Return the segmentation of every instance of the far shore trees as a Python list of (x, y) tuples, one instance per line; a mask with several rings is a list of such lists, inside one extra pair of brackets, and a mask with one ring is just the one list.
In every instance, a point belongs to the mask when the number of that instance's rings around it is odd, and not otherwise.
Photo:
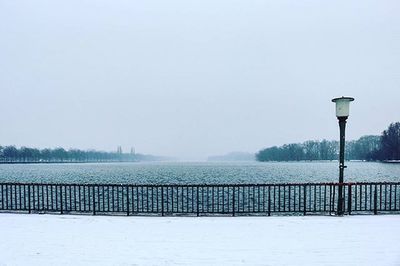
[[(381, 136), (377, 136), (371, 135), (362, 137), (357, 140), (347, 141), (346, 143), (345, 158), (348, 160), (385, 161), (392, 160), (400, 160), (400, 122), (389, 124), (388, 129), (383, 132)], [(288, 144), (278, 147), (276, 146), (267, 148), (260, 151), (256, 154), (256, 159), (259, 161), (280, 161), (321, 160), (334, 160), (338, 159), (339, 145), (338, 141), (330, 141), (326, 140), (318, 141), (310, 140), (305, 142)]]
[(256, 159), (259, 161), (292, 161), (311, 160), (309, 161), (318, 160), (333, 160), (337, 158), (338, 145), (337, 141), (326, 141), (328, 140), (316, 141), (311, 140), (303, 143), (298, 143), (286, 144), (282, 146), (278, 147), (276, 146), (264, 149), (260, 151), (256, 154)]
[(380, 138), (380, 148), (375, 151), (372, 156), (374, 160), (390, 161), (394, 160), (395, 161), (400, 161), (400, 122), (396, 122), (389, 125), (388, 129), (383, 132)]
[(0, 163), (38, 163), (69, 162), (123, 162), (144, 161), (165, 160), (166, 158), (140, 154), (136, 153), (129, 153), (109, 152), (90, 150), (85, 151), (77, 149), (72, 149), (66, 150), (63, 148), (48, 149), (50, 148), (41, 149), (25, 147), (17, 148), (14, 146), (0, 146)]

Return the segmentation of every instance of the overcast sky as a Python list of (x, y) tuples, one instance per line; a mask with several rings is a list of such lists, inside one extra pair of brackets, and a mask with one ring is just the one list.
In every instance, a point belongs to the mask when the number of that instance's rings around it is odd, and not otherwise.
[(0, 145), (11, 145), (37, 147), (57, 147), (106, 150), (115, 150), (120, 144), (126, 152), (133, 145), (138, 152), (172, 156), (192, 160), (233, 151), (255, 152), (265, 147), (314, 139), (338, 139), (338, 127), (332, 98), (343, 95), (355, 97), (348, 122), (347, 139), (355, 139), (366, 134), (379, 134), (392, 122), (400, 120), (400, 1), (322, 1), (192, 0), (101, 1), (97, 0), (41, 1), (0, 0)]

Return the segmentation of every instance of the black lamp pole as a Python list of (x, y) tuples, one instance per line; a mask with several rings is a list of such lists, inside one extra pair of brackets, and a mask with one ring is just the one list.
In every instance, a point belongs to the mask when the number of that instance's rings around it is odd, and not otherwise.
[(339, 179), (338, 196), (339, 194), (338, 201), (338, 215), (343, 215), (344, 213), (344, 205), (343, 188), (342, 183), (343, 185), (344, 179), (344, 168), (347, 168), (344, 164), (344, 160), (345, 142), (345, 133), (346, 121), (348, 117), (338, 117), (339, 122), (340, 134), (340, 142), (339, 163)]
[(344, 164), (345, 150), (345, 133), (346, 121), (349, 115), (349, 103), (354, 100), (354, 98), (348, 97), (343, 97), (337, 98), (331, 100), (336, 103), (336, 115), (338, 119), (339, 123), (340, 135), (340, 139), (339, 162), (339, 176), (338, 199), (338, 208), (337, 215), (344, 215), (344, 197), (343, 193), (344, 173), (344, 168), (347, 168)]

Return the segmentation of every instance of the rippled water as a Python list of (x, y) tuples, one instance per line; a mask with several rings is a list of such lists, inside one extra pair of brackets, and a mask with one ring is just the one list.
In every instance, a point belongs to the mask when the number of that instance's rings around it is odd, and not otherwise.
[[(243, 183), (284, 183), (307, 182), (336, 182), (338, 178), (338, 162), (296, 162), (274, 163), (247, 162), (245, 163), (113, 163), (91, 164), (26, 164), (0, 165), (0, 182), (68, 183), (113, 183), (136, 184), (200, 184)], [(345, 171), (345, 181), (400, 181), (400, 164), (369, 163), (365, 162), (347, 162), (348, 167)]]

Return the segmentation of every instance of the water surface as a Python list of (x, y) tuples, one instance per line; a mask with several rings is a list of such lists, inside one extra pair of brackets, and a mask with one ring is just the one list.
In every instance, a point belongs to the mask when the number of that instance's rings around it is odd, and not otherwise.
[[(0, 165), (0, 182), (24, 182), (47, 183), (107, 183), (140, 184), (196, 184), (269, 183), (325, 182), (336, 182), (338, 178), (338, 162), (281, 162), (263, 163), (257, 162), (225, 163), (158, 163), (107, 163), (67, 164), (24, 164)], [(362, 181), (400, 181), (400, 164), (392, 164), (361, 162), (346, 162), (348, 167), (345, 171), (345, 181), (351, 182)]]

